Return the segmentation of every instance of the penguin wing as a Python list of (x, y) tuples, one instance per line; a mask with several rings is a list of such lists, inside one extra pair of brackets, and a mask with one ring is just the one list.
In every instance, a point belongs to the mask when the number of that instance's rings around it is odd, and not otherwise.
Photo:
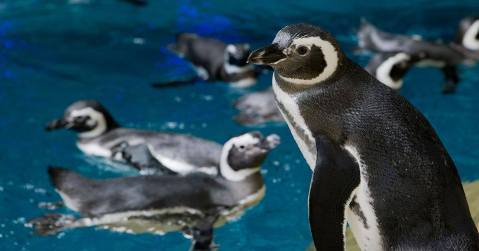
[(174, 171), (178, 168), (178, 164), (189, 165), (188, 169), (206, 167), (218, 167), (221, 155), (222, 147), (220, 144), (206, 140), (187, 135), (171, 134), (158, 134), (148, 139), (149, 149), (151, 153), (160, 163), (173, 171), (182, 173), (179, 171)]
[(327, 138), (322, 136), (317, 138), (317, 163), (312, 177), (309, 194), (309, 220), (315, 246), (317, 250), (343, 250), (343, 226), (345, 217), (344, 212), (352, 192), (359, 184), (360, 176), (358, 163), (354, 161), (351, 155), (345, 150)]
[(217, 182), (214, 178), (203, 174), (184, 176), (166, 176), (150, 175), (125, 177), (101, 180), (93, 180), (82, 176), (70, 170), (59, 168), (50, 168), (49, 173), (51, 180), (57, 191), (61, 196), (67, 206), (73, 210), (78, 211), (83, 215), (88, 216), (99, 216), (112, 213), (118, 213), (130, 211), (139, 211), (158, 210), (181, 207), (202, 210), (209, 210), (214, 208), (231, 206), (235, 204), (232, 197), (221, 183)]

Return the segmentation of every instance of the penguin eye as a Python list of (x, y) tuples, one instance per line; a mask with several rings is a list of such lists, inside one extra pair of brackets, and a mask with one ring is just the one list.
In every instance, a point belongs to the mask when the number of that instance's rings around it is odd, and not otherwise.
[(309, 52), (309, 48), (305, 46), (299, 46), (296, 48), (296, 52), (300, 55), (303, 56), (307, 54)]

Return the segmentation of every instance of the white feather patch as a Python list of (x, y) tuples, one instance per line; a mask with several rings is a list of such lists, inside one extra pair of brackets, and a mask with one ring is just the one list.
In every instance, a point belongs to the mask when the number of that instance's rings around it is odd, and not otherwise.
[(479, 20), (476, 20), (467, 30), (464, 35), (463, 38), (462, 42), (464, 47), (470, 50), (479, 50), (479, 40), (475, 37), (478, 35), (479, 31)]
[(371, 196), (368, 184), (367, 167), (361, 159), (359, 151), (353, 145), (348, 144), (343, 147), (344, 149), (349, 152), (358, 163), (360, 170), (360, 185), (354, 190), (354, 195), (356, 195), (356, 200), (366, 220), (367, 228), (365, 226), (359, 216), (355, 214), (348, 208), (346, 210), (346, 216), (351, 227), (354, 236), (361, 250), (383, 250), (383, 242), (378, 225), (376, 214), (372, 205), (374, 199)]
[(339, 56), (337, 51), (335, 47), (329, 42), (318, 37), (306, 37), (302, 38), (297, 38), (293, 40), (292, 45), (300, 46), (306, 46), (310, 49), (313, 45), (320, 48), (325, 58), (326, 65), (323, 71), (317, 76), (311, 79), (302, 79), (288, 78), (283, 76), (279, 76), (286, 81), (297, 84), (304, 85), (311, 85), (316, 84), (325, 80), (332, 76), (336, 70), (338, 66), (339, 60)]
[[(287, 111), (293, 118), (295, 124), (300, 127), (308, 138), (310, 142), (312, 142), (313, 146), (308, 146), (306, 142), (299, 136), (294, 127), (285, 115), (281, 109), (280, 110), (287, 123), (290, 130), (306, 161), (312, 170), (314, 171), (316, 161), (316, 157), (317, 153), (315, 140), (303, 117), (301, 116), (299, 108), (295, 98), (283, 91), (278, 85), (273, 74), (272, 85), (277, 101), (282, 104)], [(315, 150), (312, 153), (309, 149), (311, 148)]]
[(89, 131), (80, 133), (78, 135), (82, 138), (91, 138), (96, 137), (102, 134), (106, 131), (107, 127), (107, 123), (105, 118), (103, 114), (97, 111), (90, 107), (88, 107), (78, 110), (73, 110), (70, 114), (69, 118), (67, 119), (72, 119), (79, 116), (89, 116), (92, 121), (96, 122), (96, 124), (95, 128)]
[(388, 58), (383, 62), (381, 64), (377, 69), (376, 72), (376, 78), (381, 82), (387, 86), (395, 90), (399, 90), (402, 86), (403, 85), (403, 81), (402, 79), (396, 80), (398, 81), (393, 80), (391, 76), (391, 72), (394, 66), (395, 65), (403, 61), (407, 61), (411, 57), (404, 53), (399, 53), (389, 58)]

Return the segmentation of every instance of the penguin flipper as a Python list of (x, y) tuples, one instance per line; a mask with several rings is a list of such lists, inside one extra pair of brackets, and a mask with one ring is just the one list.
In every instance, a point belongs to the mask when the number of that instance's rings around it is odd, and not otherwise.
[(163, 174), (175, 174), (166, 167), (154, 157), (149, 148), (147, 144), (140, 144), (138, 145), (128, 146), (122, 149), (122, 156), (124, 156), (125, 162), (130, 165), (141, 171), (146, 173)]
[(75, 221), (75, 218), (72, 216), (60, 214), (46, 214), (46, 215), (30, 220), (29, 223), (33, 228), (35, 234), (42, 236), (49, 235), (54, 235), (63, 230), (70, 224)]
[(345, 217), (344, 212), (352, 192), (359, 184), (360, 178), (359, 167), (357, 163), (349, 153), (338, 145), (324, 137), (317, 139), (317, 163), (313, 173), (309, 194), (309, 221), (315, 246), (317, 250), (343, 250), (344, 245), (343, 234), (343, 226)]

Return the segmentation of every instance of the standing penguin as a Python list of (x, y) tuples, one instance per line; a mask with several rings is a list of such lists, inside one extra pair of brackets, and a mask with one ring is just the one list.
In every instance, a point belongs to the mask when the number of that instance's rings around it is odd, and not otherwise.
[(450, 93), (454, 92), (456, 87), (460, 80), (457, 71), (457, 65), (467, 62), (467, 58), (464, 54), (452, 47), (442, 43), (425, 41), (417, 36), (410, 36), (388, 33), (379, 29), (367, 21), (363, 20), (360, 28), (358, 32), (358, 44), (361, 49), (381, 53), (403, 53), (410, 56), (415, 55), (419, 57), (415, 65), (422, 67), (435, 67), (440, 68), (444, 75), (446, 81), (442, 89), (443, 93)]
[(236, 87), (248, 87), (255, 84), (258, 73), (253, 66), (246, 63), (250, 51), (248, 44), (227, 44), (217, 39), (206, 37), (202, 37), (196, 34), (190, 33), (182, 33), (177, 35), (176, 42), (168, 46), (169, 49), (180, 57), (190, 61), (198, 74), (196, 78), (165, 83), (157, 83), (152, 86), (161, 88), (174, 85), (178, 85), (195, 82), (198, 78), (205, 81), (222, 81), (227, 82)]
[(344, 250), (344, 231), (348, 223), (361, 250), (479, 250), (479, 236), (470, 214), (455, 165), (430, 124), (410, 103), (391, 89), (382, 84), (345, 56), (335, 39), (328, 33), (317, 27), (307, 24), (293, 24), (285, 27), (278, 32), (271, 45), (253, 52), (249, 58), (250, 62), (270, 65), (274, 69), (273, 88), (279, 107), (303, 155), (313, 172), (309, 197), (309, 219), (315, 245), (318, 250)]

